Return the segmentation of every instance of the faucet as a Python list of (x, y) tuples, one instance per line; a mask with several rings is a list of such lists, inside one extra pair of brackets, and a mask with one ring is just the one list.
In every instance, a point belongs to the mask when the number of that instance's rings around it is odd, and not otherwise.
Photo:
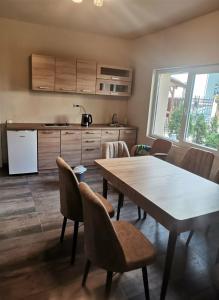
[(118, 117), (116, 113), (114, 113), (112, 117), (112, 124), (118, 124)]

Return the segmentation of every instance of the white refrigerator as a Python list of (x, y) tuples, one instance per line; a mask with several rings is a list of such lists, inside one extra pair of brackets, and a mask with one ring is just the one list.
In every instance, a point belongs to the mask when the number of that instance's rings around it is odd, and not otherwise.
[(34, 173), (38, 172), (37, 161), (37, 130), (18, 130), (14, 131), (8, 130), (7, 133), (8, 156), (9, 170), (9, 174), (17, 174)]

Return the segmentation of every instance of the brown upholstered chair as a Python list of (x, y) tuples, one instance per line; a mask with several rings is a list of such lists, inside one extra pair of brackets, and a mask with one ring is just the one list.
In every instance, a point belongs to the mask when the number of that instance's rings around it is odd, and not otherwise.
[(214, 158), (214, 154), (208, 151), (201, 150), (196, 148), (190, 148), (186, 153), (180, 165), (181, 167), (182, 168), (195, 174), (205, 178), (208, 179), (210, 174)]
[(108, 297), (110, 292), (113, 272), (123, 272), (130, 271), (135, 269), (142, 268), (143, 277), (146, 299), (149, 299), (149, 294), (147, 272), (146, 266), (154, 262), (156, 255), (154, 247), (145, 237), (142, 233), (129, 223), (124, 221), (111, 221), (104, 206), (99, 199), (86, 183), (79, 183), (79, 188), (83, 199), (84, 221), (84, 235), (85, 255), (87, 260), (83, 277), (82, 286), (86, 284), (87, 277), (91, 263), (103, 269), (107, 270), (107, 277), (105, 289), (106, 297)]
[[(158, 158), (165, 160), (172, 145), (172, 144), (170, 141), (162, 139), (159, 138), (154, 141), (151, 147), (149, 146), (146, 147), (151, 149), (149, 150), (148, 154), (151, 155), (152, 155)], [(135, 156), (138, 145), (136, 145), (132, 147), (131, 152), (131, 156)]]
[[(75, 260), (76, 249), (78, 232), (79, 222), (83, 222), (83, 214), (82, 201), (78, 185), (78, 181), (73, 171), (69, 165), (59, 156), (56, 161), (59, 171), (60, 195), (60, 211), (64, 217), (60, 239), (61, 244), (63, 242), (67, 219), (74, 221), (74, 230), (73, 237), (72, 250), (71, 263), (73, 264)], [(96, 193), (97, 197), (100, 199), (105, 207), (110, 217), (114, 217), (114, 211), (112, 205), (104, 198), (100, 194)]]
[[(210, 174), (214, 158), (214, 154), (208, 151), (201, 150), (196, 148), (190, 148), (186, 153), (180, 165), (182, 168), (193, 173), (202, 177), (208, 179)], [(190, 233), (186, 242), (187, 247), (194, 233), (193, 229)]]
[[(107, 142), (103, 144), (102, 149), (102, 158), (108, 159), (126, 157), (130, 157), (130, 154), (127, 146), (125, 142), (123, 141), (117, 141), (113, 142)], [(120, 214), (120, 210), (123, 205), (124, 201), (124, 196), (123, 194), (119, 192), (118, 206), (117, 209), (117, 220), (119, 220)], [(107, 181), (104, 179), (103, 184), (103, 196), (106, 197), (107, 197), (107, 193), (108, 187)], [(141, 211), (139, 206), (138, 208), (138, 217), (140, 220), (141, 216)]]

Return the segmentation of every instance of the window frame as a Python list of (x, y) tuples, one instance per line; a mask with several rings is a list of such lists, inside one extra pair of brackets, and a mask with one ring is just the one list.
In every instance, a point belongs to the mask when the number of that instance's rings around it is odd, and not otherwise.
[[(161, 68), (153, 70), (152, 79), (151, 90), (150, 103), (149, 114), (148, 129), (146, 135), (152, 138), (162, 138), (170, 141), (175, 145), (183, 147), (194, 147), (213, 152), (219, 156), (219, 145), (217, 149), (211, 148), (206, 146), (193, 143), (186, 141), (186, 137), (188, 128), (189, 117), (192, 98), (194, 87), (195, 77), (197, 74), (214, 73), (219, 73), (219, 62), (218, 64), (200, 65), (179, 67)], [(182, 125), (180, 135), (178, 141), (174, 141), (166, 137), (157, 135), (153, 133), (156, 117), (156, 111), (158, 102), (159, 84), (159, 75), (168, 73), (175, 73), (173, 74), (182, 73), (188, 73), (187, 86), (185, 96), (185, 103), (183, 112)]]

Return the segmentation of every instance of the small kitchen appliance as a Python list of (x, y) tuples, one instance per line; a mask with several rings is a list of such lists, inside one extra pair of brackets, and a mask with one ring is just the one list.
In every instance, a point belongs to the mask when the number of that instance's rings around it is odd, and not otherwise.
[(90, 114), (85, 113), (83, 114), (82, 115), (81, 122), (81, 126), (85, 126), (87, 127), (91, 125), (92, 123), (92, 115)]

